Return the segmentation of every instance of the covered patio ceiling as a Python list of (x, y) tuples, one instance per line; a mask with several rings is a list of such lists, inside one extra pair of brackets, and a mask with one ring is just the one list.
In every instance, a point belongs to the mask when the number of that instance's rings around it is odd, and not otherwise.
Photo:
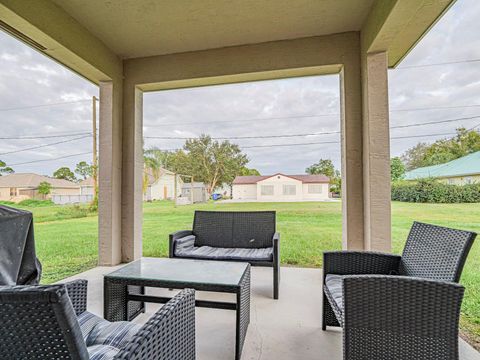
[(275, 41), (356, 31), (360, 31), (374, 3), (373, 0), (352, 1), (348, 0), (309, 0), (225, 1), (209, 0), (177, 1), (131, 0), (122, 1), (120, 7), (113, 1), (55, 0), (53, 1), (80, 23), (105, 44), (122, 59), (161, 55)]
[(229, 1), (207, 0), (176, 1), (134, 0), (113, 1), (109, 0), (0, 0), (0, 27), (91, 81), (100, 86), (99, 217), (99, 264), (110, 265), (139, 258), (142, 253), (143, 91), (324, 74), (339, 74), (341, 92), (343, 247), (349, 249), (391, 251), (390, 200), (390, 154), (387, 68), (396, 66), (411, 49), (452, 4), (455, 0), (241, 0)]

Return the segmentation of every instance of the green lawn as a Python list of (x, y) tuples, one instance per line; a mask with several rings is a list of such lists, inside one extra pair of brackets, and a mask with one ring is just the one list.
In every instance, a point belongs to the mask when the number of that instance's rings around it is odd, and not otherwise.
[[(308, 267), (320, 267), (322, 263), (322, 251), (341, 249), (341, 203), (249, 203), (229, 204), (213, 203), (191, 206), (180, 206), (176, 208), (169, 202), (145, 203), (144, 210), (144, 255), (156, 257), (168, 255), (168, 233), (178, 230), (191, 228), (194, 209), (249, 210), (276, 210), (278, 229), (281, 234), (281, 260), (284, 265)], [(97, 254), (97, 216), (74, 219), (65, 219), (65, 213), (58, 213), (58, 207), (52, 206), (28, 209), (34, 212), (38, 255), (44, 266), (43, 283), (52, 282), (95, 266)], [(417, 220), (458, 228), (480, 232), (480, 206), (476, 204), (421, 204), (393, 203), (393, 248), (395, 253), (400, 253), (412, 221)], [(480, 255), (480, 238), (473, 247), (466, 263), (461, 282), (467, 287), (462, 310), (462, 327), (472, 343), (480, 344)]]

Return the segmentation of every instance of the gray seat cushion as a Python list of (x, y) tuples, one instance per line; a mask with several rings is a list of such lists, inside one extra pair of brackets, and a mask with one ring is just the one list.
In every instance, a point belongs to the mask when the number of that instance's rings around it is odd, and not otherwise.
[(176, 250), (175, 252), (175, 256), (201, 259), (222, 260), (259, 261), (273, 261), (273, 248), (261, 248), (257, 249), (253, 248), (217, 248), (206, 246), (202, 246), (200, 247), (193, 247), (188, 249)]
[(338, 309), (343, 313), (344, 306), (343, 301), (343, 280), (344, 276), (340, 275), (332, 274), (326, 274), (325, 284), (326, 290), (334, 301)]
[(131, 323), (126, 321), (110, 322), (96, 315), (86, 311), (78, 316), (78, 320), (83, 337), (85, 341), (90, 358), (90, 360), (103, 360), (112, 359), (132, 338), (139, 330), (141, 325)]

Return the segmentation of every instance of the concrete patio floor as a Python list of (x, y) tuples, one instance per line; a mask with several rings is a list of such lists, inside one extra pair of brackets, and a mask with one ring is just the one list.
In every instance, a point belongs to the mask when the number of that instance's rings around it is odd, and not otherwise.
[[(342, 330), (330, 329), (325, 332), (321, 330), (321, 315), (322, 291), (321, 286), (322, 272), (318, 269), (294, 268), (282, 268), (282, 277), (280, 299), (276, 301), (272, 299), (272, 269), (252, 267), (251, 321), (242, 355), (243, 360), (308, 360), (319, 359), (342, 360)], [(223, 360), (234, 359), (235, 312), (224, 310), (196, 308), (197, 360)], [(103, 275), (120, 267), (98, 267), (64, 280), (81, 278), (89, 280), (88, 310), (99, 315), (103, 315)], [(460, 360), (480, 360), (480, 354), (460, 338)], [(197, 292), (197, 298), (234, 301), (228, 294)], [(143, 323), (157, 309), (159, 305), (147, 304), (147, 312), (134, 320)], [(172, 295), (168, 290), (158, 289), (148, 289), (148, 294), (168, 293)]]

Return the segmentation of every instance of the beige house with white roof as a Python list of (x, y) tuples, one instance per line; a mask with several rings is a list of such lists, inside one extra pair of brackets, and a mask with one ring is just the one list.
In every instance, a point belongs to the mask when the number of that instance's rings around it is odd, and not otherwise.
[[(17, 197), (21, 197), (27, 199), (42, 199), (49, 198), (53, 195), (78, 195), (80, 192), (80, 186), (77, 184), (68, 180), (51, 178), (49, 177), (32, 173), (14, 173), (0, 177), (0, 200), (9, 201)], [(38, 193), (38, 188), (41, 182), (48, 182), (51, 186), (51, 192), (46, 197)]]

